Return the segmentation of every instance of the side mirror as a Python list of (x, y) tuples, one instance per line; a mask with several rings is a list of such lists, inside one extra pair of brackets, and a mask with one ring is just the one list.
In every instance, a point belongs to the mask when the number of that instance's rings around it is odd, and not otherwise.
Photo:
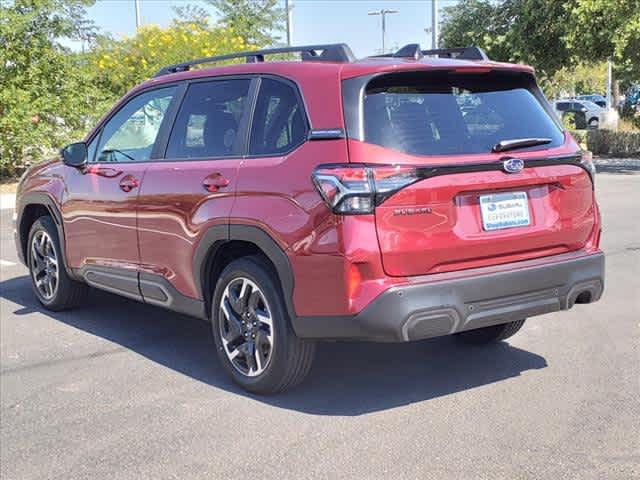
[(76, 142), (78, 143), (73, 143), (66, 146), (61, 150), (61, 152), (64, 164), (74, 167), (79, 167), (83, 166), (87, 163), (88, 157), (88, 152), (86, 143), (82, 142)]

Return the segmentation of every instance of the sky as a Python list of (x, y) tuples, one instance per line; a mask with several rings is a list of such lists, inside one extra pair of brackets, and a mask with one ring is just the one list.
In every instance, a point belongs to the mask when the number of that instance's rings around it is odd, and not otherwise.
[[(380, 16), (367, 16), (368, 11), (382, 9), (397, 9), (399, 13), (387, 15), (386, 42), (387, 50), (400, 47), (409, 43), (420, 43), (423, 48), (430, 48), (431, 36), (423, 30), (431, 25), (431, 0), (390, 0), (382, 1), (360, 0), (293, 0), (293, 45), (301, 45), (319, 43), (349, 43), (357, 58), (378, 53), (381, 48), (381, 33)], [(135, 31), (135, 15), (134, 0), (97, 0), (95, 5), (87, 9), (88, 16), (104, 31), (118, 37), (122, 35), (132, 35)], [(140, 0), (141, 15), (143, 24), (151, 23), (165, 26), (169, 24), (174, 15), (172, 7), (178, 5), (192, 4), (202, 6), (209, 9), (215, 18), (214, 10), (201, 0)], [(438, 0), (441, 9), (456, 3), (459, 0)], [(286, 34), (282, 32), (281, 37), (284, 41)], [(284, 5), (284, 0), (279, 1)]]

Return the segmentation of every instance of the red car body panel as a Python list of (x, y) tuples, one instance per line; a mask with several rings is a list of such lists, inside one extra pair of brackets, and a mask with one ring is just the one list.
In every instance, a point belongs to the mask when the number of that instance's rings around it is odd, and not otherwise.
[[(199, 241), (208, 228), (217, 225), (227, 225), (234, 200), (240, 159), (217, 160), (188, 162), (182, 161), (166, 161), (149, 163), (138, 199), (138, 230), (141, 261), (140, 270), (162, 276), (172, 284), (181, 294), (195, 298), (200, 296), (200, 288), (195, 283), (193, 260)], [(212, 176), (219, 176), (229, 181), (227, 186), (215, 192), (208, 191), (203, 184), (205, 180)]]
[(45, 161), (32, 167), (23, 178), (18, 187), (17, 198), (29, 192), (40, 192), (46, 194), (54, 203), (59, 208), (65, 188), (65, 183), (64, 179), (66, 168), (58, 158)]
[(347, 162), (348, 158), (346, 141), (341, 139), (321, 142), (307, 142), (286, 156), (244, 159), (239, 177), (235, 202), (231, 216), (230, 222), (258, 226), (275, 239), (288, 256), (296, 281), (293, 299), (297, 314), (305, 315), (316, 310), (328, 315), (347, 311), (348, 301), (345, 295), (344, 271), (345, 267), (343, 246), (344, 240), (341, 236), (343, 220), (329, 211), (311, 182), (311, 173), (317, 164), (326, 161)]
[[(502, 263), (567, 252), (584, 247), (595, 225), (593, 188), (588, 174), (581, 168), (569, 165), (528, 168), (515, 175), (499, 171), (472, 172), (448, 175), (421, 180), (399, 191), (376, 209), (376, 222), (385, 271), (391, 276), (409, 276), (485, 266), (494, 263)], [(483, 230), (479, 204), (479, 195), (505, 191), (519, 191), (527, 193), (531, 218), (530, 226), (488, 232)], [(418, 159), (427, 165), (437, 163), (430, 159)], [(551, 149), (545, 154), (556, 155), (565, 149), (561, 148), (556, 152)], [(495, 155), (490, 161), (499, 161), (500, 155)], [(374, 157), (370, 164), (379, 159)], [(364, 154), (363, 158), (373, 158)]]
[[(581, 168), (570, 166), (532, 168), (517, 178), (507, 177), (501, 172), (485, 172), (480, 174), (460, 174), (424, 180), (406, 188), (376, 209), (376, 217), (379, 241), (386, 273), (393, 276), (410, 276), (486, 266), (491, 264), (511, 262), (572, 251), (584, 247), (595, 224), (591, 181)], [(505, 191), (525, 192), (529, 200), (531, 226), (487, 232), (483, 230), (479, 202), (479, 195)], [(404, 215), (396, 213), (406, 208), (427, 209), (425, 214)], [(482, 175), (482, 184), (478, 182), (477, 175)]]
[(131, 163), (92, 164), (82, 168), (61, 167), (64, 172), (65, 189), (61, 201), (61, 210), (64, 226), (67, 264), (72, 268), (80, 269), (88, 265), (93, 265), (132, 270), (136, 270), (140, 261), (138, 245), (137, 222), (137, 207), (138, 187), (124, 193), (119, 184), (128, 178), (134, 179), (141, 184), (147, 165)]

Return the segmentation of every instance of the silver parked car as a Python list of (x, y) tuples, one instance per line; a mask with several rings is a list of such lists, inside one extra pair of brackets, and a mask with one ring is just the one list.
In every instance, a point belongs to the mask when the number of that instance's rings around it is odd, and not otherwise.
[(596, 104), (588, 100), (566, 99), (553, 101), (554, 110), (560, 119), (567, 113), (576, 113), (576, 127), (580, 129), (589, 128), (597, 128), (602, 123), (605, 110)]

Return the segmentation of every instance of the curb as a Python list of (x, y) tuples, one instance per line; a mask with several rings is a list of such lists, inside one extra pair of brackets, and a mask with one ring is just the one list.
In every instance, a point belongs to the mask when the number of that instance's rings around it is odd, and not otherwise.
[(596, 167), (596, 171), (600, 173), (614, 173), (633, 174), (640, 173), (640, 159), (636, 158), (594, 158), (593, 161)]

